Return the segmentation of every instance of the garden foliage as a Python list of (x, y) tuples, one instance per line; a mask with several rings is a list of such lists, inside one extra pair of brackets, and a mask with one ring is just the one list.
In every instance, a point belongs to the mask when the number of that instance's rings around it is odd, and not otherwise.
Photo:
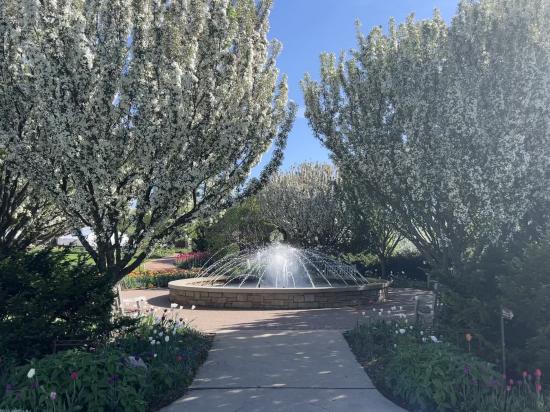
[(210, 342), (208, 338), (187, 327), (181, 320), (167, 318), (175, 314), (168, 312), (158, 319), (150, 315), (143, 317), (135, 331), (123, 333), (105, 347), (91, 352), (72, 350), (30, 361), (23, 365), (9, 370), (1, 377), (4, 384), (0, 391), (0, 408), (39, 411), (88, 411), (92, 412), (139, 411), (155, 410), (178, 397), (191, 382), (196, 369), (206, 357)]
[(358, 325), (355, 329), (347, 333), (346, 337), (352, 349), (378, 387), (397, 402), (405, 404), (413, 411), (468, 412), (474, 411), (495, 412), (517, 412), (550, 411), (550, 399), (542, 395), (542, 373), (540, 369), (518, 373), (519, 378), (511, 379), (503, 376), (494, 365), (480, 359), (462, 350), (450, 343), (445, 343), (422, 327), (404, 322), (379, 322)]
[(195, 268), (193, 269), (178, 269), (154, 271), (148, 270), (140, 270), (132, 272), (121, 280), (120, 284), (123, 289), (139, 289), (162, 288), (167, 288), (170, 281), (195, 277), (199, 274), (199, 270)]
[(512, 243), (506, 248), (491, 249), (479, 262), (471, 265), (467, 273), (450, 284), (450, 288), (444, 290), (440, 324), (449, 337), (456, 331), (470, 331), (476, 334), (483, 344), (480, 348), (480, 354), (496, 362), (500, 356), (500, 307), (505, 306), (513, 311), (514, 319), (505, 322), (508, 362), (512, 368), (524, 365), (536, 365), (547, 371), (550, 366), (550, 319), (548, 315), (550, 311), (550, 235), (546, 235), (538, 240), (527, 243)]
[(70, 262), (63, 253), (53, 253), (43, 251), (24, 255), (11, 256), (0, 261), (0, 353), (19, 359), (27, 359), (52, 352), (53, 342), (57, 339), (73, 339), (97, 341), (104, 341), (113, 329), (119, 328), (124, 321), (112, 321), (111, 311), (114, 295), (111, 284), (103, 277), (99, 275), (97, 269), (81, 260), (77, 262)]

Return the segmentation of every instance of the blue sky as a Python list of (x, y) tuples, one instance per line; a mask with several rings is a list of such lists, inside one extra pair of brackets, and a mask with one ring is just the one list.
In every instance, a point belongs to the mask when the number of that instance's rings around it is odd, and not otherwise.
[[(292, 165), (307, 161), (328, 161), (328, 153), (314, 137), (303, 115), (304, 109), (302, 94), (299, 82), (307, 71), (316, 79), (319, 71), (319, 55), (323, 52), (334, 52), (338, 54), (341, 50), (348, 50), (355, 47), (355, 22), (358, 18), (362, 25), (362, 31), (366, 33), (376, 26), (386, 27), (390, 17), (394, 17), (398, 23), (403, 22), (410, 13), (414, 12), (419, 20), (431, 17), (435, 8), (439, 9), (445, 20), (450, 21), (456, 10), (458, 0), (275, 0), (270, 20), (271, 24), (270, 38), (275, 38), (283, 43), (283, 50), (277, 62), (281, 73), (286, 73), (289, 79), (290, 96), (299, 106), (299, 112), (288, 141), (283, 168), (287, 169)], [(266, 162), (266, 155), (262, 163)]]

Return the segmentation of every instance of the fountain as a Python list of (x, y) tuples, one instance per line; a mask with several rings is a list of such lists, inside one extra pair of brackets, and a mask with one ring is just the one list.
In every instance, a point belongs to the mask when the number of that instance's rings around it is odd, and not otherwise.
[(350, 306), (372, 303), (385, 298), (389, 282), (377, 279), (369, 279), (362, 275), (352, 266), (345, 264), (317, 251), (302, 249), (279, 243), (275, 243), (261, 249), (236, 253), (215, 261), (206, 262), (198, 277), (169, 282), (170, 300), (177, 304), (209, 307), (242, 308), (286, 309)]

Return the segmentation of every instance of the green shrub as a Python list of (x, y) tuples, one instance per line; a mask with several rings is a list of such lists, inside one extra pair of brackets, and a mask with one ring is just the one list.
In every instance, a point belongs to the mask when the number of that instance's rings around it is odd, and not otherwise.
[(400, 403), (404, 403), (414, 410), (468, 412), (473, 411), (496, 412), (537, 411), (550, 411), (550, 405), (537, 391), (537, 386), (540, 382), (540, 377), (534, 379), (528, 377), (510, 382), (504, 378), (496, 371), (494, 366), (466, 352), (449, 343), (444, 343), (427, 331), (422, 331), (415, 326), (403, 323), (387, 323), (381, 322), (368, 325), (361, 325), (346, 335), (352, 349), (362, 363), (366, 366), (370, 376), (382, 391)]
[[(389, 277), (393, 278), (395, 282), (408, 280), (411, 281), (417, 281), (425, 286), (427, 281), (426, 272), (429, 268), (426, 263), (424, 258), (421, 254), (410, 252), (412, 253), (407, 253), (397, 254), (388, 258), (386, 264), (386, 270)], [(380, 272), (378, 260), (365, 267), (366, 269), (376, 274)]]
[(481, 344), (479, 355), (488, 360), (498, 362), (500, 355), (500, 311), (501, 305), (511, 309), (515, 315), (513, 319), (506, 322), (506, 341), (509, 372), (526, 366), (550, 371), (550, 316), (550, 234), (542, 239), (528, 243), (527, 245), (514, 243), (505, 248), (492, 248), (477, 262), (470, 263), (461, 275), (446, 280), (447, 288), (443, 290), (443, 306), (440, 311), (441, 316), (439, 322), (443, 327), (443, 331), (450, 339), (455, 331), (470, 331), (474, 333)]
[(111, 307), (114, 297), (111, 286), (105, 277), (99, 276), (94, 266), (89, 265), (82, 260), (75, 262), (67, 259), (63, 253), (40, 252), (31, 254), (10, 257), (0, 261), (0, 353), (7, 354), (19, 360), (40, 356), (52, 352), (52, 345), (55, 339), (104, 340), (112, 330), (119, 328), (123, 324), (128, 324), (128, 320), (111, 321)]
[(502, 304), (513, 310), (515, 317), (506, 324), (509, 357), (514, 364), (532, 365), (550, 372), (550, 250), (550, 235), (539, 241), (531, 243), (520, 255), (506, 260), (505, 268), (497, 276), (497, 282)]
[(256, 197), (251, 197), (244, 201), (229, 208), (219, 220), (211, 224), (202, 223), (196, 226), (193, 238), (193, 250), (198, 251), (207, 251), (212, 254), (216, 254), (216, 258), (220, 258), (227, 254), (248, 248), (260, 246), (269, 242), (271, 233), (275, 230), (274, 226), (266, 222)]
[[(416, 252), (405, 251), (387, 258), (386, 267), (387, 277), (393, 280), (393, 286), (398, 287), (427, 288), (427, 281), (426, 272), (430, 269), (424, 258)], [(361, 273), (369, 273), (370, 276), (377, 277), (381, 276), (380, 267), (380, 262), (376, 256), (368, 253), (362, 253), (360, 254), (346, 254), (342, 256), (343, 260), (347, 263), (355, 265)]]

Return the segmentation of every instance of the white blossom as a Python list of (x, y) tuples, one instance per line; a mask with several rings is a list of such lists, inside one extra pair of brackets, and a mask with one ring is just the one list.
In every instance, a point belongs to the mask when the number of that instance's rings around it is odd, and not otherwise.
[(339, 61), (332, 54), (321, 55), (321, 79), (317, 82), (307, 75), (303, 82), (307, 117), (320, 140), (330, 151), (338, 170), (372, 194), (377, 202), (391, 212), (399, 230), (433, 263), (455, 277), (463, 271), (460, 265), (468, 255), (481, 254), (492, 244), (505, 242), (519, 226), (519, 222), (533, 205), (550, 198), (550, 30), (550, 2), (518, 2), (514, 0), (486, 0), (479, 2), (461, 2), (457, 18), (448, 26), (438, 13), (431, 20), (415, 21), (413, 17), (397, 27), (392, 21), (387, 34), (377, 27), (367, 36), (359, 35), (358, 50)]
[[(281, 46), (267, 37), (270, 2), (207, 0), (171, 2), (169, 8), (162, 2), (135, 0), (45, 2), (6, 0), (0, 2), (0, 25), (2, 33), (0, 64), (3, 79), (10, 78), (11, 89), (0, 88), (1, 99), (16, 99), (8, 90), (16, 90), (33, 106), (19, 131), (5, 147), (28, 179), (41, 188), (68, 218), (73, 229), (90, 226), (97, 237), (94, 245), (80, 239), (102, 273), (116, 281), (140, 265), (154, 245), (172, 236), (178, 228), (200, 217), (209, 217), (258, 190), (280, 166), (284, 146), (295, 114), (295, 105), (287, 102), (288, 91), (285, 77), (280, 81), (275, 62)], [(249, 179), (249, 173), (271, 145), (275, 150), (257, 179)], [(0, 143), (5, 144), (6, 121), (0, 115)]]

